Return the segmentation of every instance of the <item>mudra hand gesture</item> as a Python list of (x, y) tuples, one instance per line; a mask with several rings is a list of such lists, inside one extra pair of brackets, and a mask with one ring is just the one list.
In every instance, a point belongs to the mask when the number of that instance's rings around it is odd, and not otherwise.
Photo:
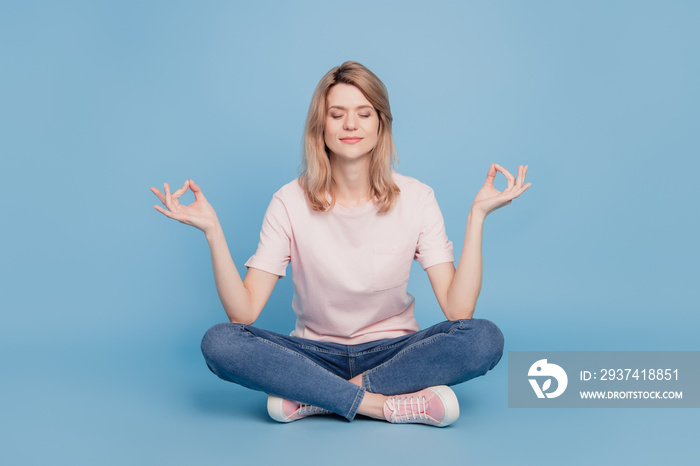
[[(520, 165), (518, 168), (518, 174), (517, 179), (509, 172), (504, 168), (497, 164), (493, 163), (489, 169), (485, 183), (478, 192), (472, 204), (471, 208), (473, 212), (485, 218), (490, 213), (502, 207), (511, 203), (513, 199), (519, 196), (533, 184), (531, 183), (524, 184), (525, 176), (529, 165)], [(498, 191), (494, 186), (494, 182), (497, 172), (501, 172), (507, 179), (507, 187), (502, 191)]]
[[(185, 182), (182, 187), (171, 194), (168, 183), (164, 183), (165, 194), (153, 186), (150, 189), (166, 207), (167, 210), (157, 205), (152, 206), (157, 210), (166, 216), (197, 228), (206, 233), (218, 225), (218, 219), (215, 211), (206, 199), (198, 185), (190, 179)], [(178, 198), (185, 193), (190, 188), (195, 196), (195, 201), (189, 205), (180, 205)]]

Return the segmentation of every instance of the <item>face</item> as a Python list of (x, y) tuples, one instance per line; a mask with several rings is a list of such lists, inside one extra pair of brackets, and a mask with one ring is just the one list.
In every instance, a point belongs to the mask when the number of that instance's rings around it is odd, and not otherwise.
[(326, 100), (326, 114), (324, 134), (325, 143), (330, 151), (332, 157), (339, 157), (349, 159), (356, 159), (369, 156), (378, 142), (379, 116), (374, 108), (357, 87), (343, 83), (338, 83), (329, 90)]

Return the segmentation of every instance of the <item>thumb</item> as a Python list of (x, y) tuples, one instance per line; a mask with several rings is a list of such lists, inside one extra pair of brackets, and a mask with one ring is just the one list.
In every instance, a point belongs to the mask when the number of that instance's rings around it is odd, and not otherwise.
[(496, 177), (497, 173), (497, 171), (495, 167), (495, 163), (492, 163), (487, 173), (485, 184), (488, 184), (493, 185), (495, 177)]
[(195, 197), (195, 200), (206, 200), (206, 199), (203, 194), (200, 187), (191, 179), (189, 181), (190, 187)]

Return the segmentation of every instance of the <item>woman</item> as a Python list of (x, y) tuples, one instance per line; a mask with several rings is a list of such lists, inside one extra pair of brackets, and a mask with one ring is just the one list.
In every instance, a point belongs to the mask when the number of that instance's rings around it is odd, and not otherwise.
[[(443, 219), (432, 190), (418, 181), (391, 171), (396, 156), (391, 131), (392, 119), (386, 87), (371, 71), (356, 62), (347, 62), (325, 74), (313, 94), (306, 124), (302, 175), (276, 192), (265, 215), (257, 251), (248, 261), (246, 277), (242, 281), (233, 263), (216, 213), (192, 179), (172, 194), (166, 182), (164, 192), (151, 188), (166, 207), (153, 206), (164, 215), (203, 230), (209, 244), (218, 294), (230, 321), (210, 328), (201, 344), (208, 367), (222, 379), (268, 393), (268, 411), (275, 421), (287, 422), (316, 414), (337, 413), (351, 421), (357, 413), (395, 423), (418, 423), (446, 427), (460, 415), (457, 398), (449, 387), (484, 374), (500, 361), (504, 336), (492, 322), (472, 317), (481, 286), (483, 221), (489, 213), (511, 202), (531, 185), (524, 181), (528, 166), (519, 166), (517, 179), (501, 166), (493, 164), (468, 213), (463, 253), (455, 270), (452, 243), (447, 239)], [(296, 327), (290, 336), (273, 333), (253, 326), (288, 263), (292, 265)], [(414, 317), (414, 300), (406, 289), (412, 259), (418, 260), (426, 271), (441, 308), (448, 320), (421, 331)], [(508, 179), (507, 188), (501, 193), (492, 185), (498, 171)], [(179, 205), (178, 198), (191, 188), (196, 200), (190, 206)]]

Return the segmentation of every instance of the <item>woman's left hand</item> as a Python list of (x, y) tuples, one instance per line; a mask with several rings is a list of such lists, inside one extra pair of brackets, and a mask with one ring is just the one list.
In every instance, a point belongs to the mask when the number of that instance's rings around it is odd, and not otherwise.
[[(511, 203), (513, 199), (519, 196), (533, 184), (531, 183), (524, 184), (525, 176), (529, 165), (522, 165), (518, 167), (518, 174), (517, 179), (509, 172), (504, 168), (497, 164), (493, 163), (489, 169), (485, 183), (478, 192), (472, 204), (471, 211), (476, 214), (482, 215), (484, 218), (492, 212), (502, 207)], [(501, 172), (507, 179), (507, 188), (503, 191), (498, 191), (494, 186), (494, 182), (497, 172)]]

